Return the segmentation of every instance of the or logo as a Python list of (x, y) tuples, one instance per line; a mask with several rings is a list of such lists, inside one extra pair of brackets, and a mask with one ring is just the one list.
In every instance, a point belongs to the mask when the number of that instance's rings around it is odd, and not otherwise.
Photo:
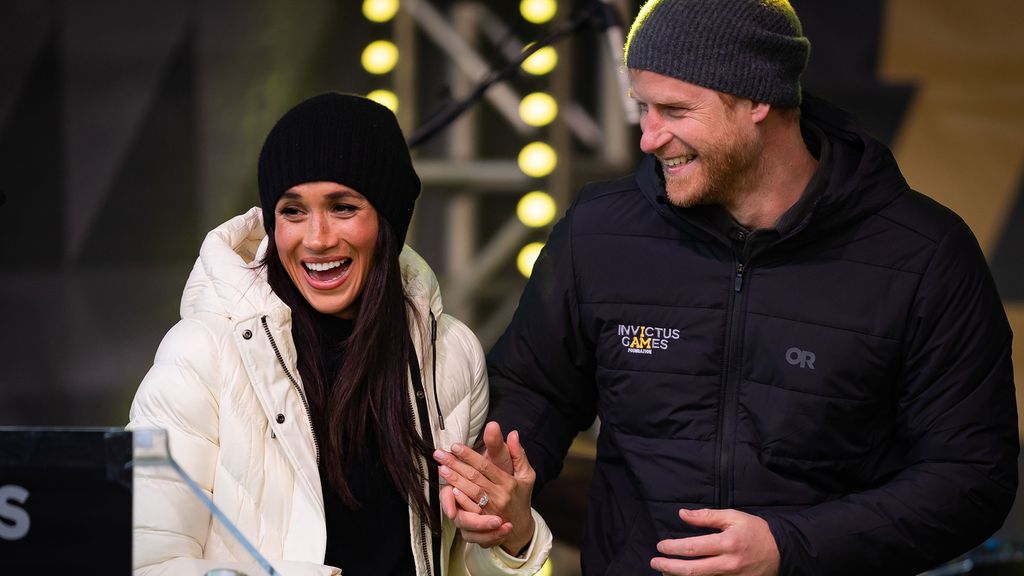
[(788, 363), (792, 365), (813, 370), (816, 356), (813, 352), (800, 350), (799, 348), (791, 347), (786, 352), (785, 356)]
[(638, 325), (620, 325), (618, 327), (618, 335), (621, 339), (621, 345), (630, 353), (651, 355), (657, 350), (668, 350), (670, 341), (680, 339), (680, 329)]
[(30, 493), (23, 487), (11, 484), (0, 486), (0, 539), (13, 541), (23, 539), (30, 529), (30, 517), (26, 510), (17, 504), (24, 505)]

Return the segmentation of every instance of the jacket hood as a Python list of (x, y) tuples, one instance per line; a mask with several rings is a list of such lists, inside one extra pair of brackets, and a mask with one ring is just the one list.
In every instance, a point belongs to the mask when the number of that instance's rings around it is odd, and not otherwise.
[(828, 185), (812, 212), (813, 226), (817, 229), (838, 227), (876, 213), (909, 190), (909, 186), (901, 172), (889, 148), (864, 131), (849, 114), (820, 98), (805, 93), (801, 107), (802, 121), (821, 129), (830, 144), (832, 157)]
[[(890, 150), (864, 131), (848, 113), (815, 96), (805, 93), (801, 107), (801, 122), (807, 127), (814, 127), (824, 135), (830, 146), (830, 164), (827, 187), (806, 218), (808, 224), (818, 230), (834, 228), (874, 213), (892, 202), (909, 188)], [(646, 155), (636, 171), (636, 181), (643, 194), (661, 214), (671, 218), (673, 214), (685, 213), (687, 209), (677, 209), (668, 204), (656, 159), (651, 155)]]
[[(202, 313), (210, 313), (236, 319), (267, 313), (280, 319), (290, 317), (290, 309), (272, 292), (261, 262), (269, 244), (262, 223), (262, 212), (257, 206), (245, 213), (234, 217), (208, 233), (200, 249), (199, 256), (186, 283), (180, 306), (181, 317), (186, 318)], [(400, 267), (406, 292), (420, 318), (427, 318), (431, 312), (438, 318), (443, 310), (438, 281), (428, 264), (408, 246), (404, 246), (400, 259)]]

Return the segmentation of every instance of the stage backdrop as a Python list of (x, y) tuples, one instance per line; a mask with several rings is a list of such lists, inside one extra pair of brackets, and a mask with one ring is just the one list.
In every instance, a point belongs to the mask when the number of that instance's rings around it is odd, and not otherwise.
[[(255, 168), (260, 142), (276, 117), (300, 98), (328, 89), (366, 93), (380, 82), (361, 70), (358, 54), (369, 41), (391, 32), (391, 28), (365, 22), (356, 1), (223, 0), (218, 2), (154, 0), (0, 0), (0, 189), (6, 197), (0, 217), (0, 425), (122, 425), (134, 390), (149, 366), (161, 336), (176, 320), (179, 294), (206, 230), (256, 202)], [(959, 212), (974, 230), (989, 260), (1016, 334), (1024, 334), (1024, 39), (1024, 4), (1018, 0), (793, 0), (813, 45), (805, 86), (857, 113), (870, 130), (892, 147), (911, 185)], [(442, 194), (425, 189), (412, 241), (445, 273), (446, 247), (436, 240), (445, 226)], [(439, 51), (419, 40), (419, 106), (424, 113), (443, 102), (438, 80), (452, 65)], [(542, 30), (523, 24), (513, 1), (488, 4), (524, 40), (537, 40)], [(574, 71), (578, 82), (595, 67), (594, 49), (565, 52), (561, 66)], [(1017, 382), (1024, 383), (1024, 347), (1019, 336), (1014, 349)], [(1021, 513), (1013, 512), (1007, 534), (1024, 540)], [(619, 5), (628, 20), (635, 14), (637, 3), (623, 0)], [(635, 130), (620, 145), (636, 152)], [(432, 3), (445, 12), (456, 3), (446, 0)], [(601, 47), (599, 35), (584, 42)], [(573, 180), (585, 180), (590, 174), (574, 173)]]

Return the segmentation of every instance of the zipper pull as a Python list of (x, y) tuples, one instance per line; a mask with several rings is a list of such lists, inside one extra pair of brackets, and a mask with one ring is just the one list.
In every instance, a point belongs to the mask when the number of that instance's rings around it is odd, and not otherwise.
[(437, 321), (432, 311), (430, 312), (431, 328), (431, 342), (432, 384), (434, 393), (435, 407), (439, 424), (441, 430), (445, 430), (445, 424), (443, 415), (440, 407), (437, 386), (437, 347), (436, 343), (437, 337)]
[(743, 275), (745, 271), (745, 265), (741, 263), (736, 266), (735, 287), (735, 292), (741, 292), (742, 288), (743, 280)]

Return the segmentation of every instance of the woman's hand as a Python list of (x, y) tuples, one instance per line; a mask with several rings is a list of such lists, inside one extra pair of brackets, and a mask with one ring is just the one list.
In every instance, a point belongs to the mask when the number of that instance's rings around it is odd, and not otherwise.
[(499, 543), (506, 552), (516, 556), (530, 543), (535, 528), (531, 510), (531, 498), (536, 475), (529, 463), (516, 431), (511, 432), (504, 442), (499, 424), (490, 421), (484, 431), (485, 454), (479, 454), (464, 444), (453, 444), (450, 453), (442, 450), (435, 451), (434, 458), (441, 465), (440, 473), (449, 485), (442, 490), (442, 507), (446, 515), (455, 521), (466, 540), (488, 548)]

